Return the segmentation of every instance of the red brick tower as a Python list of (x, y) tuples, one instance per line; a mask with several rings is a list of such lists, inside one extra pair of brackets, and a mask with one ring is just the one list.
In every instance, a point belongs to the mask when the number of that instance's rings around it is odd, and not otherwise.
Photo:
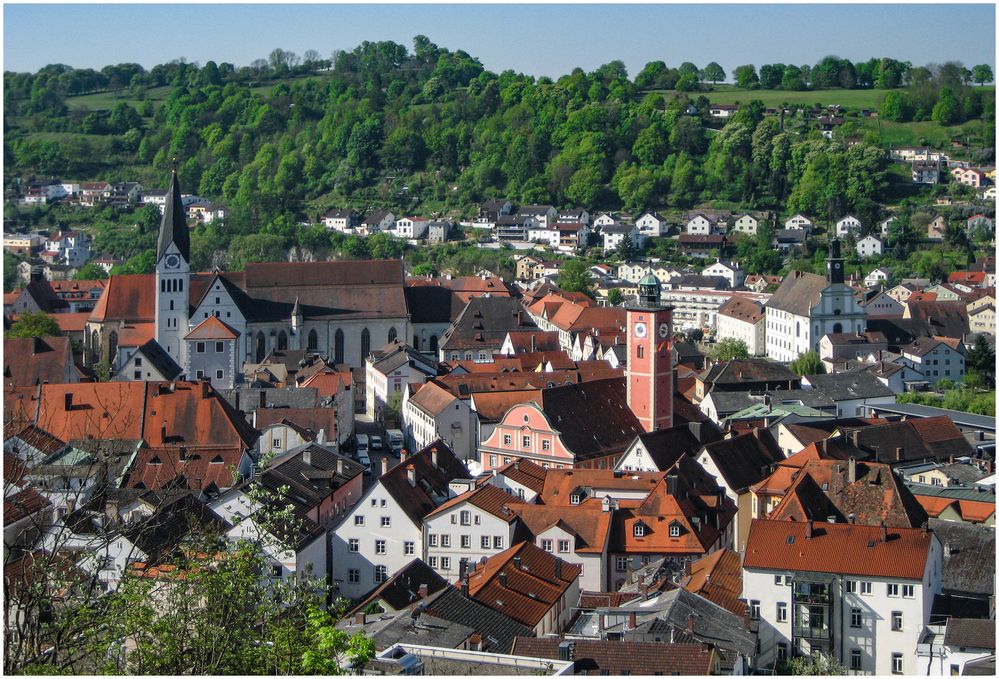
[(628, 405), (647, 432), (673, 427), (672, 308), (662, 306), (660, 299), (661, 283), (651, 271), (639, 283), (639, 304), (627, 309), (627, 397)]

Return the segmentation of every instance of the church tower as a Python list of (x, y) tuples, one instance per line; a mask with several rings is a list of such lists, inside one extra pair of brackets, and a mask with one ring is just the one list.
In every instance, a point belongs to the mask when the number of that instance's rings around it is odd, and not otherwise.
[(627, 404), (647, 432), (673, 427), (672, 309), (661, 305), (661, 283), (651, 271), (638, 283), (639, 301), (637, 306), (627, 308)]
[(155, 273), (156, 281), (155, 336), (157, 341), (180, 366), (185, 365), (186, 344), (183, 339), (189, 331), (190, 240), (186, 214), (183, 203), (175, 166), (168, 191), (157, 242), (156, 265)]
[(844, 283), (844, 275), (843, 260), (840, 249), (840, 243), (838, 239), (834, 238), (829, 241), (829, 254), (827, 260), (827, 280), (829, 284)]

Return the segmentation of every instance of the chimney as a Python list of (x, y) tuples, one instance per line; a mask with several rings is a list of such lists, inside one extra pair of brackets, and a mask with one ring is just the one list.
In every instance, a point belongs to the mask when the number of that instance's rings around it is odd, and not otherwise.
[(925, 521), (921, 524), (921, 531), (925, 536), (928, 532), (928, 523), (929, 522)]
[(64, 397), (64, 409), (68, 412), (72, 410), (73, 402), (73, 392), (67, 392)]
[(559, 654), (559, 660), (562, 662), (567, 662), (572, 661), (574, 657), (575, 643), (570, 641), (561, 641), (558, 646)]
[(852, 512), (848, 515), (848, 521), (850, 524), (854, 524), (856, 520), (856, 514)]
[(887, 541), (887, 529), (886, 525), (884, 521), (880, 522), (881, 536), (881, 541), (886, 544)]
[[(411, 487), (415, 487), (416, 483), (416, 472), (415, 468), (412, 464), (408, 464), (406, 468), (408, 482)], [(387, 466), (387, 460), (386, 463)]]
[(854, 447), (859, 447), (859, 429), (854, 429), (856, 430), (851, 431), (849, 435), (850, 440)]
[(536, 338), (534, 334), (532, 333), (530, 337), (530, 347), (531, 353), (534, 353), (536, 349)]
[(407, 449), (404, 448), (400, 450), (400, 462), (404, 462), (407, 458), (409, 453)]
[(632, 630), (636, 629), (637, 625), (637, 612), (631, 611), (628, 615), (628, 629)]
[(499, 574), (499, 580), (500, 586), (505, 587), (507, 586), (507, 575), (504, 571)]
[[(465, 596), (469, 596), (469, 574), (466, 572), (461, 580), (461, 591)], [(501, 576), (502, 580), (501, 582), (505, 582), (505, 574)]]
[(438, 451), (436, 447), (431, 449), (431, 460), (433, 468), (436, 469), (438, 468)]
[(470, 642), (471, 650), (481, 652), (483, 651), (483, 639), (482, 634), (476, 633), (471, 635)]
[(208, 399), (210, 395), (210, 378), (204, 378), (201, 382), (201, 399)]
[(806, 525), (805, 532), (805, 539), (811, 539), (813, 535), (813, 521), (809, 520)]
[(429, 592), (427, 584), (421, 584), (418, 589), (418, 595), (420, 599), (424, 599), (428, 597)]
[(678, 488), (678, 476), (675, 472), (671, 472), (666, 476), (667, 484), (667, 491), (670, 496), (676, 496)]
[(187, 446), (179, 446), (179, 460), (183, 462), (187, 460)]
[(520, 556), (515, 556), (513, 560), (514, 566), (517, 569), (521, 569), (522, 559)]
[(343, 464), (343, 459), (338, 456), (336, 463), (336, 471), (337, 475), (343, 475), (344, 471)]
[(649, 596), (649, 588), (648, 584), (643, 581), (640, 587), (641, 595), (642, 600), (647, 600)]
[(360, 625), (366, 625), (366, 614), (362, 612), (356, 614), (355, 619), (355, 624)]
[(307, 466), (311, 466), (311, 445), (303, 451), (302, 457), (303, 463)]
[(856, 459), (854, 456), (850, 456), (848, 462), (848, 481), (851, 485), (856, 482)]
[(161, 424), (161, 442), (166, 444), (167, 440), (167, 425), (164, 420)]
[(687, 621), (687, 630), (688, 634), (693, 634), (694, 630), (694, 625), (695, 619), (693, 613), (688, 614)]
[(381, 462), (381, 472), (383, 476), (388, 470), (388, 461), (387, 457), (382, 457)]
[(952, 550), (951, 546), (949, 542), (944, 542), (943, 547), (943, 557), (948, 558), (952, 555)]

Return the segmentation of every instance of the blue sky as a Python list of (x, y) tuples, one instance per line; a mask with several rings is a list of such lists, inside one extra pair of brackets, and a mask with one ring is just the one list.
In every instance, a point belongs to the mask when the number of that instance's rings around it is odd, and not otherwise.
[(245, 65), (278, 47), (300, 54), (312, 48), (327, 56), (335, 49), (350, 49), (364, 40), (393, 40), (411, 48), (413, 35), (424, 34), (441, 47), (464, 50), (481, 60), (487, 70), (506, 70), (557, 77), (579, 66), (588, 71), (617, 58), (624, 62), (632, 76), (648, 61), (660, 59), (673, 66), (688, 60), (700, 66), (716, 60), (730, 73), (738, 64), (788, 63), (813, 64), (829, 53), (859, 61), (887, 55), (921, 65), (951, 60), (996, 65), (995, 5), (991, 4), (794, 5), (462, 5), (154, 5), (4, 5), (4, 70), (34, 71), (50, 62), (96, 68), (112, 63), (137, 62), (148, 68), (180, 57), (203, 64), (208, 60)]

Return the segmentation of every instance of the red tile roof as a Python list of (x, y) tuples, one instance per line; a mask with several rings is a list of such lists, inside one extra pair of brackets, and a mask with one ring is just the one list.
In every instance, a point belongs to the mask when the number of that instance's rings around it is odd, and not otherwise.
[(228, 488), (236, 484), (232, 470), (238, 468), (244, 452), (241, 447), (222, 447), (193, 445), (184, 452), (184, 459), (181, 459), (181, 450), (177, 447), (153, 447), (140, 449), (123, 487), (156, 490), (183, 479), (181, 486), (194, 490), (202, 490), (214, 485), (219, 488)]
[[(468, 577), (470, 596), (486, 606), (500, 612), (529, 627), (533, 628), (541, 622), (547, 613), (566, 593), (581, 573), (581, 567), (564, 561), (542, 550), (529, 542), (522, 542), (486, 560), (484, 564), (478, 564)], [(566, 605), (571, 606), (576, 603), (567, 601)], [(520, 560), (518, 565), (514, 560), (517, 556)]]
[(502, 475), (536, 493), (540, 493), (543, 489), (548, 470), (530, 460), (518, 458), (496, 470), (496, 475)]
[(734, 613), (741, 616), (747, 611), (745, 602), (739, 600), (742, 595), (742, 568), (740, 554), (728, 549), (720, 549), (692, 563), (690, 569), (690, 575), (685, 577), (681, 584), (682, 588), (692, 593), (697, 594)]
[[(834, 524), (754, 519), (746, 543), (743, 566), (748, 569), (810, 571), (849, 575), (922, 580), (934, 535), (930, 532), (912, 528), (887, 528), (849, 524)], [(806, 532), (812, 524), (812, 538), (806, 538)]]
[(37, 338), (6, 338), (3, 343), (3, 358), (4, 386), (21, 386), (28, 387), (43, 383), (62, 383), (70, 379), (72, 368), (72, 350), (68, 337), (50, 337)]
[(186, 340), (232, 340), (237, 339), (240, 335), (239, 331), (233, 328), (213, 315), (205, 319), (187, 334), (184, 338)]
[(4, 498), (3, 509), (4, 526), (6, 527), (31, 516), (51, 505), (50, 501), (39, 493), (35, 488), (29, 486), (17, 493)]

